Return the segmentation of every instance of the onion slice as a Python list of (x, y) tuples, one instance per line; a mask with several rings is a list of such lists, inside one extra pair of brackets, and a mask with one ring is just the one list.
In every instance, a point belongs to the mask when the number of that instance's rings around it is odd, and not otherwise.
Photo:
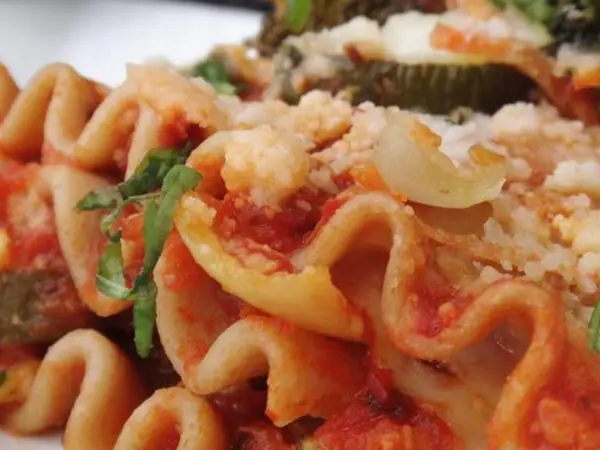
[(456, 167), (450, 158), (440, 151), (441, 139), (414, 116), (404, 111), (391, 113), (373, 157), (373, 161), (385, 182), (391, 190), (404, 195), (411, 201), (432, 206), (461, 209), (494, 199), (501, 191), (506, 175), (506, 166), (503, 157), (480, 146), (474, 146), (468, 151), (471, 162), (470, 167)]

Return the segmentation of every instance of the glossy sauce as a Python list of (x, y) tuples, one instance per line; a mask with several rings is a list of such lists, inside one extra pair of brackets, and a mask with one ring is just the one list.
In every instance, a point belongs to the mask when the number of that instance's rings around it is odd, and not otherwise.
[[(53, 216), (52, 220), (41, 223), (33, 223), (26, 229), (21, 229), (10, 223), (8, 215), (9, 202), (12, 196), (21, 196), (25, 199), (29, 190), (34, 189), (33, 184), (40, 176), (40, 167), (36, 164), (20, 164), (11, 162), (0, 167), (0, 228), (7, 230), (10, 237), (10, 265), (7, 270), (19, 271), (29, 269), (34, 265), (38, 268), (60, 271), (66, 271), (67, 267), (61, 251)], [(49, 203), (46, 208), (52, 213)]]
[[(450, 283), (434, 268), (427, 268), (422, 271), (422, 275), (415, 277), (416, 281), (413, 287), (414, 292), (418, 295), (419, 318), (416, 329), (418, 332), (428, 337), (434, 337), (440, 333), (443, 328), (451, 326), (461, 315), (470, 303), (471, 299)], [(442, 308), (444, 308), (444, 315), (439, 314)]]
[(448, 426), (441, 420), (417, 405), (413, 400), (392, 389), (391, 372), (374, 369), (369, 375), (367, 385), (357, 396), (356, 400), (344, 411), (330, 419), (314, 434), (313, 441), (317, 448), (331, 450), (384, 450), (388, 449), (399, 450), (409, 449), (430, 450), (447, 450), (454, 449), (456, 444), (454, 436)]
[(283, 205), (280, 212), (269, 208), (257, 206), (243, 198), (232, 194), (227, 194), (217, 210), (214, 227), (217, 233), (224, 237), (229, 238), (233, 236), (248, 238), (257, 243), (266, 245), (277, 252), (286, 253), (292, 252), (301, 246), (305, 237), (316, 225), (320, 217), (320, 207), (325, 201), (325, 197), (319, 194), (314, 194), (304, 189)]
[(598, 368), (597, 364), (590, 364), (588, 360), (591, 356), (577, 348), (568, 348), (562, 364), (569, 370), (558, 370), (548, 384), (543, 390), (538, 403), (531, 413), (530, 419), (526, 422), (528, 426), (526, 440), (528, 448), (544, 450), (593, 450), (600, 449), (600, 378), (597, 372)]
[(19, 363), (23, 361), (27, 361), (38, 357), (38, 352), (35, 351), (33, 347), (17, 344), (0, 344), (0, 371), (4, 370), (11, 366)]

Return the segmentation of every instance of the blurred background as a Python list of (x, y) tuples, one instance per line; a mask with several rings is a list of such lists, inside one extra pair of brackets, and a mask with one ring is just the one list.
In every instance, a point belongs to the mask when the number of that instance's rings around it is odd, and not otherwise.
[(39, 68), (48, 63), (58, 61), (69, 63), (82, 74), (111, 85), (119, 84), (125, 78), (125, 66), (127, 62), (142, 62), (148, 58), (163, 57), (176, 64), (191, 63), (205, 55), (215, 43), (236, 43), (256, 34), (259, 28), (262, 12), (269, 6), (266, 0), (59, 0), (0, 0), (0, 61), (7, 66), (17, 81), (23, 85)]

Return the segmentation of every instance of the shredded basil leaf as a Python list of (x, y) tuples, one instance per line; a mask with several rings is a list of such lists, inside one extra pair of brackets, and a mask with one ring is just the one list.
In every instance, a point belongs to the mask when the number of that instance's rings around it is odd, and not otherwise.
[(596, 305), (594, 309), (590, 318), (589, 325), (589, 342), (591, 347), (595, 352), (600, 353), (600, 299)]
[(133, 310), (134, 333), (134, 340), (137, 352), (142, 358), (146, 358), (149, 354), (152, 347), (152, 337), (154, 332), (156, 312), (156, 305), (157, 287), (153, 280), (145, 276), (143, 279), (139, 279), (135, 288), (135, 294)]
[(223, 62), (209, 59), (199, 63), (193, 67), (191, 74), (195, 77), (201, 77), (211, 84), (219, 94), (232, 95), (236, 94), (238, 91), (238, 87), (233, 84), (230, 79), (225, 66)]
[(0, 387), (6, 382), (8, 378), (8, 374), (7, 371), (3, 370), (4, 371), (0, 371)]
[(120, 199), (120, 195), (115, 187), (111, 186), (111, 187), (89, 192), (89, 193), (76, 204), (76, 209), (80, 211), (84, 211), (102, 209), (106, 209), (114, 207)]
[(146, 194), (159, 189), (168, 172), (176, 165), (184, 163), (191, 152), (192, 147), (189, 143), (181, 150), (166, 148), (159, 148), (150, 150), (133, 174), (125, 181), (117, 186), (124, 200), (131, 197)]
[(286, 10), (287, 16), (287, 21), (288, 25), (294, 32), (298, 32), (302, 31), (308, 22), (313, 6), (313, 0), (287, 0)]
[(176, 165), (184, 163), (194, 147), (189, 142), (183, 149), (161, 148), (151, 149), (131, 176), (125, 181), (114, 187), (104, 188), (89, 192), (84, 198), (77, 203), (76, 210), (81, 211), (104, 209), (111, 209), (121, 205), (126, 200), (131, 199), (130, 203), (142, 201), (152, 192), (160, 188), (164, 179), (169, 171)]
[[(133, 308), (136, 350), (141, 357), (147, 357), (151, 349), (155, 317), (155, 304), (157, 289), (152, 277), (152, 273), (163, 250), (165, 242), (173, 226), (173, 217), (177, 203), (184, 193), (195, 188), (202, 177), (199, 173), (183, 164), (192, 150), (191, 145), (187, 145), (181, 152), (171, 149), (152, 149), (130, 178), (111, 190), (105, 189), (91, 192), (78, 203), (77, 210), (109, 209), (101, 222), (102, 232), (107, 236), (109, 242), (100, 258), (96, 278), (97, 289), (106, 296), (133, 302)], [(116, 221), (126, 205), (133, 204), (146, 204), (144, 212), (144, 260), (142, 269), (135, 277), (132, 287), (128, 288), (125, 276), (121, 240), (121, 229), (113, 230)]]
[(106, 237), (112, 242), (120, 242), (121, 236), (120, 230), (118, 230), (114, 233), (112, 232), (113, 226), (116, 221), (121, 213), (126, 203), (121, 201), (111, 212), (103, 217), (100, 223), (101, 230)]
[(173, 226), (172, 220), (177, 202), (182, 195), (189, 190), (194, 189), (200, 180), (201, 176), (198, 172), (184, 165), (174, 166), (164, 179), (161, 197), (159, 201), (158, 210), (154, 202), (150, 202), (146, 213), (152, 215), (144, 217), (144, 233), (146, 245), (145, 247), (144, 266), (153, 268), (156, 264), (164, 246), (164, 244)]
[(144, 214), (144, 220), (143, 229), (145, 246), (144, 249), (144, 262), (143, 264), (144, 268), (149, 268), (154, 267), (162, 250), (163, 242), (161, 243), (157, 234), (157, 228), (160, 227), (157, 216), (158, 214), (158, 207), (155, 201), (150, 201), (146, 206)]
[(131, 291), (126, 288), (125, 282), (121, 243), (119, 239), (117, 242), (112, 242), (107, 245), (99, 261), (98, 272), (96, 276), (96, 283), (98, 290), (108, 297), (120, 299), (125, 299), (129, 296)]

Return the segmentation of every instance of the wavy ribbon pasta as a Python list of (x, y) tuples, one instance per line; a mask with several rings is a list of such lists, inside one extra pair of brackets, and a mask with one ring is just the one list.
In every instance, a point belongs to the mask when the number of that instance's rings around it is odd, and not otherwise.
[[(340, 207), (309, 245), (294, 257), (296, 267), (300, 270), (304, 267), (328, 267), (335, 263), (351, 245), (353, 240), (366, 225), (381, 222), (391, 229), (393, 241), (382, 292), (382, 314), (387, 331), (395, 346), (405, 354), (419, 359), (446, 360), (464, 348), (480, 340), (502, 319), (514, 316), (527, 317), (531, 324), (533, 332), (531, 343), (523, 358), (508, 379), (491, 421), (490, 448), (507, 449), (519, 447), (528, 419), (537, 405), (537, 397), (554, 373), (562, 355), (566, 336), (564, 314), (558, 301), (543, 290), (531, 283), (512, 281), (492, 285), (476, 296), (455, 322), (434, 336), (428, 337), (418, 332), (415, 325), (418, 321), (420, 300), (414, 289), (415, 278), (422, 272), (425, 257), (414, 221), (393, 198), (385, 194), (371, 193), (356, 196)], [(188, 199), (182, 206), (189, 218), (176, 219), (181, 234), (198, 263), (210, 273), (216, 270), (207, 263), (216, 259), (202, 259), (202, 245), (210, 245), (211, 240), (197, 238), (198, 220), (194, 221), (194, 214), (202, 210)], [(275, 282), (267, 278), (263, 284), (254, 283), (253, 288), (244, 290), (246, 296), (251, 292), (268, 292), (276, 295), (281, 305), (295, 298)], [(241, 277), (217, 277), (225, 289), (239, 294), (234, 285)], [(233, 273), (232, 265), (239, 265), (227, 256), (218, 266), (221, 273)], [(295, 283), (300, 274), (289, 274), (290, 283)], [(268, 304), (253, 302), (255, 307), (269, 309)], [(334, 329), (320, 331), (333, 336), (339, 333)], [(248, 268), (236, 268), (240, 273), (251, 272)], [(326, 289), (337, 291), (336, 285), (330, 284)], [(300, 325), (303, 319), (289, 318)], [(594, 360), (590, 360), (589, 364), (598, 363)]]
[(185, 450), (206, 449), (223, 450), (227, 448), (226, 443), (225, 432), (220, 420), (213, 411), (207, 401), (194, 395), (182, 388), (176, 387), (157, 391), (147, 400), (138, 407), (127, 421), (114, 447), (115, 450), (140, 450), (163, 449), (167, 446), (175, 444), (177, 450)]
[[(156, 321), (160, 346), (183, 385), (157, 390), (147, 399), (132, 365), (114, 345), (95, 331), (77, 329), (49, 348), (24, 399), (0, 406), (0, 424), (10, 432), (27, 434), (66, 424), (66, 450), (81, 448), (81, 438), (90, 449), (227, 448), (232, 436), (252, 430), (251, 448), (275, 441), (284, 450), (305, 443), (336, 442), (335, 450), (351, 442), (392, 448), (534, 450), (541, 448), (589, 450), (600, 448), (600, 359), (588, 349), (586, 328), (572, 317), (560, 295), (561, 283), (549, 290), (506, 269), (495, 282), (480, 277), (475, 267), (499, 262), (488, 254), (493, 247), (474, 231), (460, 235), (446, 230), (434, 220), (426, 223), (405, 199), (385, 191), (370, 190), (345, 173), (330, 181), (328, 190), (302, 172), (281, 199), (292, 204), (236, 206), (236, 200), (249, 192), (228, 192), (222, 174), (226, 163), (243, 172), (245, 160), (201, 144), (186, 163), (204, 173), (203, 185), (183, 197), (175, 212), (173, 228), (153, 275), (157, 286)], [(237, 127), (225, 104), (202, 80), (191, 81), (165, 68), (130, 66), (126, 83), (112, 92), (80, 77), (67, 66), (53, 65), (39, 73), (22, 93), (0, 65), (0, 154), (15, 160), (35, 159), (50, 147), (67, 160), (42, 158), (41, 169), (61, 249), (82, 302), (98, 316), (113, 316), (129, 305), (97, 294), (90, 266), (102, 244), (97, 213), (76, 214), (73, 208), (83, 192), (110, 184), (103, 178), (86, 172), (113, 166), (119, 148), (128, 154), (124, 177), (130, 176), (149, 149), (162, 143), (164, 130), (197, 127), (210, 134)], [(266, 386), (254, 389), (267, 397), (259, 412), (268, 425), (249, 423), (230, 431), (231, 424), (217, 412), (214, 398), (266, 375)], [(276, 250), (263, 236), (280, 232), (270, 221), (283, 216), (283, 228), (291, 223), (301, 229), (292, 250)], [(295, 171), (255, 170), (264, 155), (257, 144), (252, 175), (295, 177)], [(322, 428), (292, 436), (307, 416), (326, 419)], [(377, 141), (377, 135), (356, 138), (361, 164)], [(498, 248), (501, 258), (522, 263), (529, 259), (524, 249)], [(302, 155), (311, 175), (327, 161)], [(327, 126), (318, 120), (308, 121), (315, 136)], [(270, 121), (262, 117), (242, 125), (247, 130)], [(254, 238), (243, 233), (243, 226), (262, 227)], [(327, 150), (349, 151), (342, 138)], [(307, 144), (309, 155), (322, 149)], [(220, 226), (224, 214), (227, 234)], [(281, 114), (296, 110), (286, 105)], [(245, 213), (245, 223), (234, 221)], [(295, 214), (307, 220), (294, 222)]]
[[(17, 160), (30, 160), (41, 156), (48, 163), (68, 163), (87, 170), (97, 170), (118, 164), (125, 154), (129, 160), (124, 161), (130, 175), (149, 148), (158, 144), (158, 117), (144, 103), (150, 101), (152, 107), (171, 121), (183, 119), (208, 129), (215, 129), (224, 126), (224, 117), (214, 104), (216, 96), (209, 86), (191, 86), (180, 76), (165, 76), (162, 71), (134, 66), (130, 68), (130, 81), (112, 92), (105, 87), (82, 77), (69, 66), (62, 64), (52, 64), (37, 73), (20, 94), (3, 65), (0, 70), (0, 152)], [(151, 91), (173, 94), (157, 97)]]
[(92, 212), (78, 213), (74, 207), (81, 198), (81, 193), (109, 185), (104, 180), (94, 175), (83, 172), (69, 166), (61, 165), (44, 167), (44, 174), (49, 183), (53, 198), (53, 205), (58, 236), (62, 252), (67, 262), (71, 276), (82, 300), (92, 311), (101, 316), (107, 316), (115, 314), (130, 307), (130, 303), (107, 298), (98, 291), (95, 286), (95, 266), (90, 266), (90, 262), (98, 257), (98, 245), (103, 239), (100, 229), (101, 212)]
[(50, 348), (41, 364), (25, 401), (21, 404), (3, 406), (0, 416), (0, 423), (3, 428), (13, 433), (24, 434), (35, 433), (65, 425), (64, 445), (67, 450), (80, 448), (81, 438), (85, 436), (86, 448), (104, 450), (112, 448), (126, 420), (142, 400), (144, 393), (133, 368), (119, 350), (104, 337), (91, 330), (76, 330), (65, 336)]
[(307, 415), (327, 417), (348, 402), (362, 382), (360, 365), (352, 348), (269, 317), (249, 316), (232, 323), (235, 319), (228, 315), (217, 297), (218, 287), (207, 275), (183, 291), (174, 291), (166, 285), (162, 271), (171, 262), (163, 257), (157, 269), (157, 280), (160, 292), (157, 301), (157, 324), (166, 352), (187, 388), (198, 394), (206, 395), (268, 373), (268, 392), (266, 413), (276, 425), (283, 426), (298, 418)]

